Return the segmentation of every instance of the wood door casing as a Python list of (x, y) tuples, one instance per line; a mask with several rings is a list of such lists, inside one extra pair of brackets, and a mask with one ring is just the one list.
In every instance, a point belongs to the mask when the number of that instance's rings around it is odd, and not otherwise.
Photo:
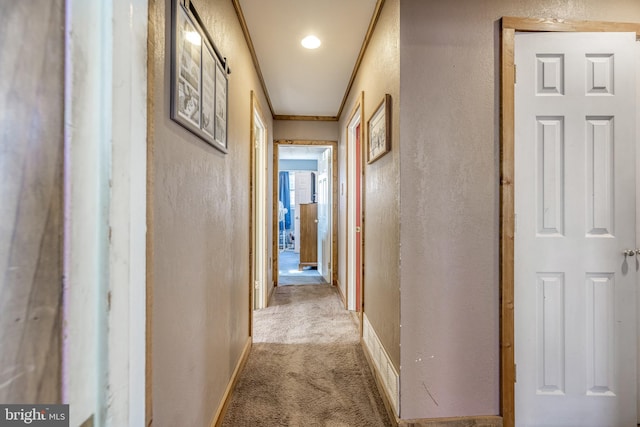
[(355, 279), (355, 297), (356, 303), (355, 307), (357, 312), (362, 312), (362, 273), (363, 269), (362, 260), (362, 200), (362, 159), (361, 124), (358, 124), (355, 133), (356, 137), (355, 152), (355, 172), (354, 176), (355, 182), (355, 240), (356, 244), (355, 251)]

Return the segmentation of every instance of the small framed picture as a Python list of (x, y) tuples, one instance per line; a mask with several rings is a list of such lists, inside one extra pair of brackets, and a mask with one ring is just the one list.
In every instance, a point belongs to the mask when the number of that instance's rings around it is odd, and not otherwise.
[(367, 151), (367, 159), (369, 164), (373, 163), (385, 154), (390, 151), (391, 147), (391, 96), (386, 93), (383, 99), (369, 119), (367, 125), (368, 132)]
[[(172, 19), (171, 86), (171, 118), (182, 126), (222, 152), (227, 153), (226, 125), (227, 121), (227, 78), (226, 67), (221, 64), (216, 50), (207, 33), (200, 25), (200, 21), (195, 10), (190, 10), (179, 0), (173, 0)], [(189, 2), (189, 8), (194, 7)]]

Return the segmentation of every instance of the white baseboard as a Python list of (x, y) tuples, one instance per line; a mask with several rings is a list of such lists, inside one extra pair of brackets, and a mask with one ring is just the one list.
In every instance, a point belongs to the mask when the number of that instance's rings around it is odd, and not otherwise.
[(373, 361), (374, 366), (377, 372), (378, 376), (382, 381), (383, 386), (395, 413), (396, 417), (399, 417), (400, 410), (399, 405), (399, 376), (390, 359), (373, 328), (369, 322), (366, 314), (364, 314), (363, 331), (363, 341)]

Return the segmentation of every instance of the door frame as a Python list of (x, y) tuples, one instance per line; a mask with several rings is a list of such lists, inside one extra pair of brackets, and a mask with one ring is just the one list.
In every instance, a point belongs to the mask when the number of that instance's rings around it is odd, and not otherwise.
[[(365, 195), (362, 186), (364, 182), (365, 169), (364, 154), (365, 139), (364, 106), (364, 92), (361, 92), (352, 110), (346, 125), (346, 156), (347, 160), (346, 171), (347, 178), (346, 205), (346, 247), (345, 256), (346, 276), (345, 308), (349, 309), (351, 291), (350, 287), (356, 287), (353, 293), (357, 290), (356, 282), (351, 283), (351, 269), (356, 268), (355, 264), (356, 256), (355, 258), (354, 229), (355, 225), (351, 216), (351, 201), (356, 195), (351, 193), (355, 188), (355, 176), (351, 174), (351, 169), (355, 168), (355, 158), (349, 155), (359, 156), (360, 160), (361, 173), (360, 182), (360, 222), (361, 226), (360, 251), (360, 262), (361, 266), (360, 275), (360, 293), (359, 298), (360, 304), (355, 306), (356, 311), (360, 316), (360, 325), (362, 330), (362, 322), (364, 287), (364, 199)], [(355, 153), (355, 145), (353, 151), (350, 147), (356, 142), (353, 139), (358, 125), (360, 126), (360, 153)], [(353, 205), (355, 209), (355, 199)], [(357, 294), (355, 300), (358, 301)]]
[[(332, 148), (332, 187), (331, 191), (332, 195), (332, 218), (331, 222), (332, 234), (332, 242), (331, 246), (332, 250), (331, 261), (332, 281), (331, 285), (336, 285), (338, 274), (337, 251), (337, 228), (338, 184), (337, 175), (338, 171), (337, 164), (337, 151), (338, 145), (337, 141), (313, 140), (275, 140), (273, 143), (273, 179), (272, 212), (272, 218), (278, 218), (278, 199), (279, 145), (295, 146), (326, 146)], [(273, 256), (272, 273), (274, 287), (278, 287), (278, 263), (279, 259), (278, 240), (278, 223), (275, 219), (272, 223), (273, 236), (272, 243), (272, 252)]]
[(514, 189), (515, 97), (515, 77), (514, 60), (516, 31), (541, 32), (634, 32), (640, 40), (640, 23), (626, 23), (591, 21), (572, 21), (552, 19), (501, 17), (501, 55), (500, 140), (500, 312), (500, 392), (501, 412), (504, 427), (515, 427), (515, 383), (516, 375), (514, 341), (515, 336), (514, 321), (514, 208), (515, 193)]
[[(250, 199), (249, 232), (250, 240), (249, 245), (250, 279), (249, 283), (250, 289), (250, 296), (249, 300), (250, 310), (250, 327), (249, 336), (252, 336), (252, 323), (253, 317), (252, 313), (255, 308), (255, 299), (256, 263), (255, 258), (257, 254), (256, 241), (260, 232), (262, 239), (264, 252), (262, 285), (260, 290), (262, 301), (261, 308), (267, 306), (272, 290), (267, 285), (268, 273), (268, 255), (267, 214), (268, 206), (265, 200), (264, 210), (260, 218), (256, 217), (260, 214), (258, 207), (255, 202), (258, 191), (257, 185), (262, 181), (264, 195), (267, 196), (268, 192), (268, 185), (267, 181), (268, 171), (268, 129), (263, 112), (255, 93), (251, 91), (250, 141), (251, 146), (250, 151)], [(255, 133), (256, 119), (256, 115), (264, 129), (263, 153), (264, 171), (260, 171), (260, 179), (257, 177), (258, 173), (257, 169), (259, 165), (256, 156), (256, 150), (253, 146), (256, 137)], [(255, 226), (256, 223), (265, 225), (259, 228)]]

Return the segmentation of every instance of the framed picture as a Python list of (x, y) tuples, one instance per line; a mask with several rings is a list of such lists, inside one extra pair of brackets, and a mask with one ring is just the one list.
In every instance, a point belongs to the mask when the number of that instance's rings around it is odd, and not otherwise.
[(367, 158), (369, 165), (377, 160), (385, 154), (390, 151), (391, 145), (391, 96), (387, 93), (383, 99), (367, 122), (368, 135), (367, 148)]
[(182, 0), (173, 0), (172, 19), (171, 84), (171, 118), (178, 123), (211, 145), (226, 153), (227, 149), (226, 127), (227, 121), (227, 66), (220, 61), (220, 57), (208, 34), (203, 28), (192, 4), (187, 8)]

